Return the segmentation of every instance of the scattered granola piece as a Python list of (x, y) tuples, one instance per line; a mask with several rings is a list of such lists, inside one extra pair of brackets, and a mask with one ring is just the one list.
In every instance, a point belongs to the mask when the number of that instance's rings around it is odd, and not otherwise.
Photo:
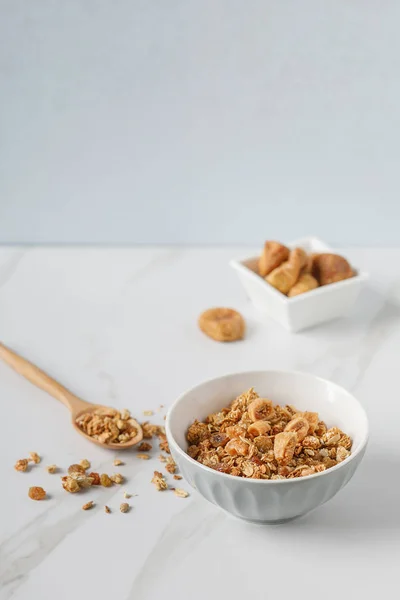
[(147, 410), (143, 411), (144, 416), (151, 416), (155, 413), (151, 410)]
[(123, 495), (125, 496), (123, 497), (127, 499), (131, 498), (132, 495), (129, 493), (125, 491)]
[(128, 409), (122, 409), (120, 413), (120, 418), (123, 420), (127, 420), (131, 417), (130, 412)]
[(104, 509), (105, 513), (110, 514), (111, 512), (110, 508), (106, 505), (105, 504)]
[(137, 458), (143, 460), (148, 460), (150, 459), (150, 455), (141, 453), (139, 453), (138, 455), (137, 453)]
[(115, 459), (113, 462), (114, 466), (117, 466), (124, 465), (123, 461), (122, 461), (119, 459)]
[(127, 513), (130, 509), (130, 505), (127, 503), (121, 503), (120, 508), (120, 512), (125, 513)]
[(150, 423), (148, 421), (141, 424), (143, 432), (143, 438), (146, 439), (150, 439), (154, 436), (155, 436), (166, 433), (164, 427)]
[(28, 466), (28, 460), (26, 459), (19, 459), (14, 466), (15, 470), (22, 472), (24, 472), (27, 470)]
[(94, 503), (93, 501), (88, 501), (87, 503), (82, 506), (82, 510), (86, 510), (84, 511), (91, 509), (93, 507)]
[(40, 463), (41, 459), (41, 457), (35, 452), (30, 452), (29, 457), (28, 461), (33, 462), (36, 464)]
[(53, 464), (46, 467), (48, 473), (53, 474), (57, 472), (58, 468), (55, 464)]
[(168, 457), (167, 463), (165, 468), (169, 473), (174, 474), (176, 471), (177, 466), (172, 457)]
[(160, 450), (169, 454), (170, 454), (170, 451), (167, 439), (165, 435), (164, 434), (160, 434), (159, 437), (160, 442), (159, 445)]
[(73, 464), (69, 466), (68, 470), (68, 474), (71, 475), (79, 473), (80, 474), (85, 474), (85, 469), (79, 464)]
[(139, 446), (138, 447), (138, 451), (145, 452), (147, 452), (151, 450), (152, 449), (152, 445), (150, 443), (146, 442), (141, 442)]
[(165, 456), (161, 454), (160, 453), (159, 457), (158, 457), (161, 462), (166, 463), (168, 461), (168, 457)]
[(87, 459), (82, 459), (79, 463), (80, 465), (85, 471), (90, 468), (91, 464), (90, 463)]
[(89, 475), (89, 476), (92, 480), (92, 485), (99, 485), (101, 484), (100, 477), (99, 473), (95, 472), (91, 472)]
[(176, 474), (172, 477), (176, 480), (181, 480), (182, 478), (182, 476)]
[(80, 488), (79, 484), (78, 483), (75, 479), (70, 476), (65, 476), (61, 478), (62, 482), (62, 485), (65, 490), (70, 493), (74, 493), (79, 492)]
[(166, 481), (164, 477), (161, 472), (155, 471), (154, 470), (154, 475), (150, 483), (154, 483), (156, 487), (157, 491), (162, 491), (168, 489), (168, 486)]
[(182, 498), (185, 498), (189, 496), (189, 494), (188, 492), (184, 490), (179, 488), (175, 488), (174, 491), (175, 495)]
[(111, 487), (113, 482), (112, 483), (112, 479), (106, 474), (102, 474), (100, 477), (100, 482), (102, 486), (107, 487)]
[(110, 479), (115, 483), (118, 484), (122, 484), (124, 481), (124, 477), (122, 474), (118, 473), (110, 475)]
[(46, 492), (42, 487), (38, 487), (34, 486), (35, 487), (30, 487), (29, 490), (28, 494), (31, 499), (39, 501), (39, 500), (43, 500), (46, 496)]

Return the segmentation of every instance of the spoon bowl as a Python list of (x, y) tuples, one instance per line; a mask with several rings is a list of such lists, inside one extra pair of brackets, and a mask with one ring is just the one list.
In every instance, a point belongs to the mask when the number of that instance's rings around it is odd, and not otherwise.
[(143, 432), (139, 423), (134, 419), (130, 418), (132, 426), (137, 430), (137, 434), (127, 442), (121, 443), (112, 442), (108, 443), (102, 442), (92, 437), (82, 430), (77, 423), (77, 419), (82, 415), (87, 413), (91, 413), (99, 409), (108, 409), (109, 407), (102, 405), (90, 403), (76, 396), (66, 388), (49, 376), (36, 366), (13, 351), (0, 342), (0, 358), (18, 373), (37, 387), (43, 390), (61, 402), (69, 409), (71, 414), (72, 424), (76, 431), (94, 444), (113, 450), (123, 450), (133, 447), (143, 439)]

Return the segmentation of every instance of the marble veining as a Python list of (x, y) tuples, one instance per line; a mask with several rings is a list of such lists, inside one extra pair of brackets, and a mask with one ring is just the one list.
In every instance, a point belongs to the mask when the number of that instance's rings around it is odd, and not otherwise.
[[(62, 490), (59, 475), (49, 475), (43, 466), (54, 462), (64, 469), (81, 458), (88, 458), (97, 472), (116, 472), (111, 462), (118, 454), (92, 446), (72, 430), (66, 408), (0, 364), (0, 401), (3, 408), (0, 441), (0, 600), (90, 598), (127, 600), (228, 598), (232, 599), (277, 597), (309, 600), (309, 592), (290, 571), (313, 573), (313, 586), (325, 600), (337, 600), (339, 588), (357, 599), (362, 588), (367, 597), (388, 594), (397, 584), (396, 567), (400, 558), (400, 487), (398, 483), (400, 404), (397, 399), (400, 334), (400, 275), (394, 267), (400, 257), (399, 249), (341, 249), (356, 266), (370, 272), (371, 279), (352, 312), (343, 319), (292, 335), (273, 322), (262, 324), (228, 265), (230, 258), (251, 253), (247, 248), (17, 248), (0, 247), (0, 340), (26, 355), (85, 399), (129, 409), (143, 421), (142, 411), (166, 405), (150, 419), (162, 423), (165, 410), (181, 392), (204, 379), (237, 370), (268, 368), (303, 369), (333, 380), (351, 390), (365, 405), (371, 425), (370, 443), (364, 461), (348, 486), (321, 508), (291, 523), (268, 527), (244, 523), (229, 516), (201, 498), (185, 481), (175, 482), (192, 493), (184, 500), (171, 493), (158, 493), (150, 483), (153, 471), (161, 468), (156, 444), (150, 461), (137, 460), (135, 450), (121, 457), (127, 464), (117, 469), (126, 475), (126, 485), (71, 495)], [(246, 339), (238, 344), (219, 345), (199, 333), (196, 322), (199, 311), (214, 305), (229, 305), (243, 312), (249, 327)], [(34, 449), (43, 456), (43, 463), (22, 474), (13, 470), (15, 461)], [(29, 485), (43, 485), (51, 497), (43, 503), (34, 503), (26, 496)], [(123, 515), (118, 510), (124, 489), (132, 493), (130, 514)], [(97, 503), (92, 511), (84, 512), (80, 506), (90, 498)], [(104, 503), (113, 509), (109, 516), (103, 512)]]

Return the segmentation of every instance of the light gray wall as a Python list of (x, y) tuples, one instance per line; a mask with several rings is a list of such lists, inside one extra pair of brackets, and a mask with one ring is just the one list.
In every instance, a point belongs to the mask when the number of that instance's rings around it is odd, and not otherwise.
[(257, 243), (268, 237), (286, 239), (312, 233), (338, 244), (399, 244), (400, 1), (389, 0), (0, 0), (0, 242), (226, 243), (231, 242)]

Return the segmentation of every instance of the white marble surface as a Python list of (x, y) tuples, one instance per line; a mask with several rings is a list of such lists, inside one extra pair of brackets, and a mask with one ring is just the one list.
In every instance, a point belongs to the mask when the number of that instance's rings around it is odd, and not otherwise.
[[(121, 468), (129, 480), (124, 488), (136, 494), (130, 514), (103, 514), (104, 503), (116, 508), (121, 501), (121, 489), (97, 489), (82, 496), (64, 493), (57, 475), (48, 475), (42, 464), (56, 463), (64, 467), (81, 458), (89, 458), (97, 471), (110, 470), (114, 453), (91, 445), (72, 430), (66, 408), (0, 364), (0, 392), (3, 426), (0, 441), (1, 512), (0, 521), (0, 599), (87, 598), (129, 600), (146, 600), (161, 597), (179, 599), (230, 598), (323, 598), (384, 596), (397, 586), (400, 551), (400, 527), (398, 357), (400, 338), (400, 250), (347, 250), (353, 264), (371, 272), (371, 282), (349, 317), (300, 334), (291, 335), (272, 322), (261, 325), (227, 264), (228, 259), (247, 252), (239, 248), (190, 249), (162, 248), (121, 249), (1, 248), (0, 253), (0, 339), (47, 370), (83, 398), (130, 409), (137, 415), (147, 409), (170, 404), (181, 391), (205, 378), (241, 369), (264, 368), (299, 368), (332, 379), (353, 391), (367, 408), (371, 427), (370, 445), (365, 460), (348, 487), (324, 507), (290, 524), (270, 527), (247, 525), (226, 515), (194, 493), (187, 500), (156, 492), (149, 482), (159, 460), (139, 461), (133, 451), (124, 457), (128, 465)], [(203, 308), (220, 304), (232, 305), (242, 311), (248, 322), (248, 337), (241, 343), (224, 346), (210, 341), (197, 330), (196, 317)], [(43, 456), (43, 463), (24, 474), (13, 470), (14, 461), (34, 449)], [(52, 497), (39, 504), (26, 497), (29, 485), (43, 485)], [(89, 496), (99, 504), (87, 513), (79, 508)]]

